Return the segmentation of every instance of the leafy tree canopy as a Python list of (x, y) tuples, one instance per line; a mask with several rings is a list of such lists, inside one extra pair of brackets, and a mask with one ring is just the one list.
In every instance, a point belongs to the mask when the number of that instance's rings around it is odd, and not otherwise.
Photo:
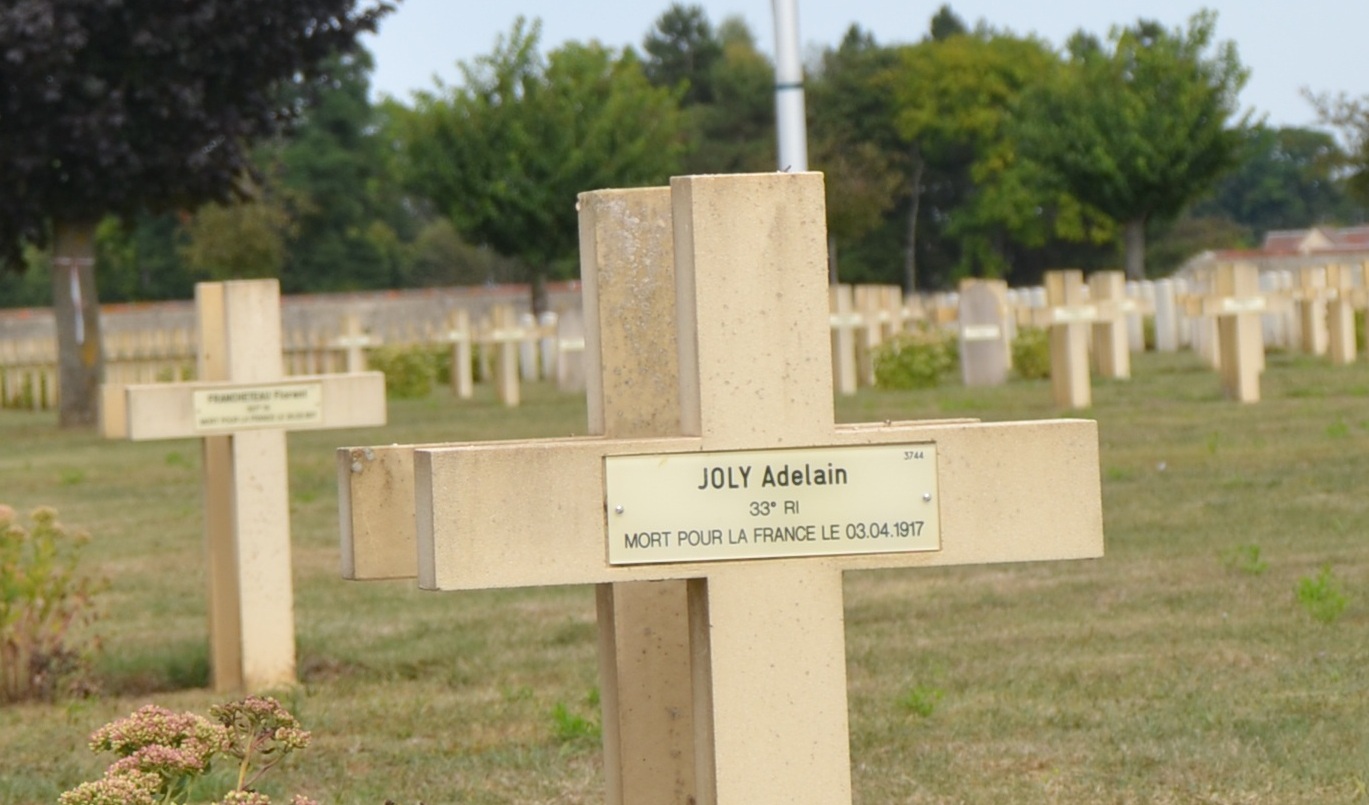
[(1215, 43), (1216, 14), (1205, 10), (1192, 17), (1186, 29), (1167, 30), (1157, 23), (1144, 20), (1111, 33), (1108, 47), (1082, 33), (1071, 39), (1069, 68), (1055, 80), (1037, 85), (1018, 108), (1016, 133), (1021, 153), (1058, 179), (1075, 196), (1126, 227), (1127, 272), (1134, 279), (1144, 275), (1144, 224), (1153, 217), (1172, 218), (1237, 163), (1245, 119), (1229, 127), (1237, 111), (1237, 96), (1248, 75), (1232, 43)]
[(677, 167), (681, 141), (676, 91), (650, 85), (632, 51), (619, 54), (601, 45), (570, 43), (542, 58), (537, 49), (539, 25), (528, 26), (520, 17), (509, 36), (500, 38), (493, 53), (460, 65), (463, 84), (417, 95), (413, 110), (396, 112), (396, 132), (403, 146), (408, 183), (417, 193), (431, 200), (467, 240), (525, 260), (533, 271), (535, 306), (540, 281), (562, 261), (573, 261), (579, 232), (574, 200), (581, 191), (665, 183)]
[(46, 243), (53, 217), (94, 222), (107, 213), (134, 213), (144, 209), (191, 208), (206, 200), (226, 201), (244, 189), (237, 183), (251, 171), (250, 143), (280, 131), (300, 110), (281, 103), (281, 86), (316, 80), (320, 63), (331, 53), (354, 49), (358, 32), (374, 30), (377, 20), (394, 7), (382, 1), (358, 10), (356, 0), (203, 0), (169, 3), (158, 0), (11, 0), (0, 7), (0, 52), (5, 54), (0, 92), (0, 179), (0, 255), (16, 268), (22, 242)]

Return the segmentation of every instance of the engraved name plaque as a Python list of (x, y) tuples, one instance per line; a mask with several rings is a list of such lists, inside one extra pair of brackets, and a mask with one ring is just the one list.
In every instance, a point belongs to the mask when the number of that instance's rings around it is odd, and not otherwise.
[(605, 457), (608, 562), (615, 565), (923, 551), (936, 551), (940, 546), (936, 445), (931, 443)]

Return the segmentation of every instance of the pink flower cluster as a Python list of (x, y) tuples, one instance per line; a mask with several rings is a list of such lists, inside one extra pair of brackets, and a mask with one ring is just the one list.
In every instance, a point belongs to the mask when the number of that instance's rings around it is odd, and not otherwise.
[(308, 747), (312, 734), (302, 729), (297, 719), (274, 698), (249, 696), (241, 700), (224, 705), (211, 707), (209, 714), (228, 730), (229, 742), (225, 752), (239, 758), (245, 758), (255, 753), (266, 759), (273, 760), (294, 750)]
[(116, 771), (110, 770), (101, 780), (83, 783), (76, 788), (62, 794), (59, 798), (59, 805), (156, 805), (163, 780), (155, 774), (133, 770)]
[(110, 723), (97, 730), (91, 737), (90, 746), (93, 751), (110, 751), (124, 758), (130, 758), (143, 749), (157, 749), (158, 763), (172, 760), (167, 751), (176, 751), (186, 764), (202, 772), (212, 755), (227, 749), (230, 735), (225, 727), (193, 713), (177, 713), (155, 705), (145, 705), (130, 716)]
[[(312, 736), (273, 698), (248, 697), (237, 702), (210, 708), (215, 722), (191, 713), (178, 713), (153, 705), (144, 706), (128, 717), (107, 724), (92, 735), (90, 745), (94, 751), (111, 751), (120, 757), (98, 781), (85, 783), (61, 795), (59, 805), (152, 805), (169, 802), (186, 792), (190, 780), (207, 772), (214, 755), (224, 753), (239, 759), (241, 765), (236, 787), (215, 805), (272, 805), (269, 796), (249, 789), (254, 781), (291, 751), (307, 746)], [(307, 797), (296, 795), (290, 805), (319, 805)], [(249, 768), (256, 773), (248, 780)]]

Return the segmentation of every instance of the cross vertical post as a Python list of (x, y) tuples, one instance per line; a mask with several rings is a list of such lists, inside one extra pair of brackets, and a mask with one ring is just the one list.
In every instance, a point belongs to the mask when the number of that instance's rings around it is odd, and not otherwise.
[[(680, 391), (676, 334), (676, 295), (669, 187), (632, 190), (607, 190), (584, 193), (579, 196), (582, 292), (586, 329), (587, 406), (590, 432), (608, 439), (680, 435)], [(696, 794), (688, 615), (685, 581), (668, 580), (596, 584), (607, 802), (617, 805), (675, 805), (694, 801)]]
[(1056, 405), (1077, 409), (1090, 407), (1091, 403), (1088, 351), (1088, 332), (1090, 323), (1097, 318), (1096, 307), (1088, 305), (1081, 270), (1071, 269), (1045, 272), (1045, 282), (1048, 304), (1051, 309), (1051, 321), (1049, 334), (1052, 388)]
[(1260, 375), (1264, 366), (1263, 339), (1261, 315), (1268, 305), (1260, 292), (1258, 270), (1251, 264), (1222, 264), (1217, 267), (1215, 283), (1218, 350), (1222, 388), (1227, 396), (1241, 402), (1258, 402), (1260, 398)]

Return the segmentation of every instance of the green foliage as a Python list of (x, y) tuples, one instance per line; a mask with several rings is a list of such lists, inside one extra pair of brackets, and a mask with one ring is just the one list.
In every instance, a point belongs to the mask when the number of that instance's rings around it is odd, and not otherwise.
[(1046, 379), (1050, 377), (1050, 354), (1049, 333), (1047, 329), (1036, 327), (1025, 327), (1019, 329), (1011, 344), (1012, 366), (1018, 376), (1026, 380)]
[(369, 96), (369, 75), (374, 63), (365, 51), (331, 57), (325, 67), (335, 80), (311, 94), (308, 109), (291, 137), (272, 148), (262, 159), (293, 224), (281, 280), (287, 292), (399, 287), (406, 283), (407, 257), (403, 245), (414, 240), (419, 224), (413, 202), (401, 193), (388, 126), (391, 105), (372, 106)]
[(1204, 216), (1193, 213), (1184, 215), (1173, 221), (1151, 221), (1146, 228), (1145, 264), (1151, 276), (1165, 276), (1172, 273), (1195, 255), (1203, 251), (1246, 248), (1256, 245), (1252, 229), (1224, 216)]
[(426, 397), (431, 393), (438, 376), (438, 362), (436, 354), (430, 349), (422, 346), (385, 346), (370, 351), (367, 356), (369, 368), (385, 373), (387, 395), (401, 399)]
[(1348, 603), (1347, 597), (1341, 589), (1328, 564), (1323, 566), (1316, 577), (1302, 577), (1295, 588), (1296, 599), (1311, 616), (1325, 624), (1331, 624), (1341, 615)]
[(1225, 567), (1229, 570), (1255, 576), (1262, 575), (1268, 568), (1268, 564), (1261, 556), (1261, 550), (1258, 545), (1249, 543), (1239, 545), (1222, 554), (1221, 558)]
[(89, 663), (98, 643), (94, 638), (80, 635), (80, 629), (97, 618), (95, 597), (104, 584), (78, 573), (77, 566), (89, 536), (83, 532), (68, 532), (51, 508), (37, 508), (29, 515), (30, 525), (25, 528), (10, 507), (0, 503), (0, 702), (85, 692), (90, 688)]
[[(883, 79), (898, 61), (893, 49), (877, 47), (872, 38), (853, 26), (837, 49), (824, 52), (821, 72), (811, 87), (810, 163), (813, 169), (825, 172), (828, 228), (834, 246), (857, 242), (878, 229), (907, 191), (915, 165), (894, 127), (895, 108), (891, 83)], [(880, 278), (886, 282), (903, 281), (902, 277), (891, 275)]]
[(924, 685), (918, 684), (910, 688), (899, 698), (898, 703), (902, 708), (912, 714), (922, 718), (930, 717), (944, 696), (944, 691)]
[(1335, 163), (1342, 173), (1348, 173), (1344, 180), (1344, 188), (1361, 206), (1369, 206), (1369, 96), (1354, 98), (1344, 93), (1333, 95), (1329, 93), (1317, 94), (1304, 90), (1304, 94), (1316, 109), (1321, 123), (1334, 127), (1347, 145), (1343, 154)]
[(1257, 124), (1240, 132), (1242, 138), (1239, 165), (1218, 182), (1212, 194), (1195, 205), (1194, 214), (1200, 216), (1219, 216), (1251, 232), (1257, 240), (1270, 230), (1299, 228), (1332, 223), (1352, 224), (1361, 220), (1362, 211), (1357, 209), (1340, 174), (1349, 158), (1330, 132), (1300, 127), (1273, 127)]
[(200, 208), (186, 226), (187, 241), (182, 247), (180, 253), (187, 266), (199, 276), (212, 281), (258, 278), (279, 277), (285, 262), (287, 241), (294, 229), (290, 214), (280, 203), (269, 198), (263, 197), (227, 205), (210, 203)]
[(1238, 109), (1238, 95), (1248, 76), (1231, 42), (1214, 44), (1216, 14), (1206, 11), (1194, 15), (1186, 29), (1169, 31), (1146, 19), (1112, 32), (1109, 49), (1081, 31), (1071, 40), (1069, 65), (1053, 81), (1040, 83), (1022, 97), (1015, 119), (1015, 133), (1021, 155), (1081, 201), (1127, 227), (1127, 276), (1139, 280), (1144, 274), (1144, 225), (1150, 218), (1172, 218), (1237, 163), (1245, 120), (1226, 128)]
[(933, 328), (924, 328), (901, 334), (881, 345), (874, 358), (874, 366), (876, 386), (882, 389), (909, 389), (933, 387), (940, 384), (957, 369), (959, 364), (957, 343), (954, 333)]
[(1061, 71), (1060, 59), (1043, 42), (986, 31), (929, 40), (903, 50), (892, 78), (897, 109), (894, 122), (904, 141), (914, 144), (930, 172), (925, 210), (928, 219), (945, 221), (941, 232), (955, 244), (957, 274), (968, 276), (1005, 276), (1011, 263), (1011, 243), (1037, 248), (1053, 241), (1089, 241), (1110, 235), (1110, 225), (1085, 208), (1060, 186), (1044, 181), (1037, 166), (1019, 159), (1012, 124), (1015, 106), (1023, 94), (1054, 79)]
[(236, 194), (241, 177), (251, 172), (251, 146), (284, 130), (303, 106), (280, 89), (329, 79), (320, 64), (332, 54), (357, 48), (359, 33), (372, 30), (392, 5), (359, 6), (356, 0), (303, 0), (282, 5), (274, 0), (205, 0), (193, 4), (109, 3), (81, 0), (0, 4), (0, 50), (5, 53), (5, 81), (0, 84), (0, 154), (0, 185), (8, 189), (0, 198), (0, 262), (18, 263), (21, 243), (47, 244), (53, 220), (95, 221), (110, 213), (132, 214), (145, 209), (190, 209), (207, 200), (227, 201)]
[(652, 85), (675, 89), (681, 92), (681, 102), (687, 106), (712, 102), (714, 98), (713, 70), (723, 55), (723, 47), (701, 6), (674, 3), (659, 17), (643, 41), (643, 71)]
[(520, 18), (508, 37), (501, 37), (493, 53), (461, 65), (462, 85), (417, 94), (413, 110), (396, 109), (394, 133), (402, 148), (402, 169), (410, 188), (432, 201), (467, 241), (487, 244), (501, 255), (521, 257), (533, 270), (534, 294), (547, 273), (563, 265), (573, 265), (579, 236), (573, 199), (589, 189), (664, 184), (679, 165), (680, 119), (674, 91), (651, 86), (632, 51), (621, 53), (597, 44), (569, 43), (543, 57), (538, 48), (539, 25), (529, 26)]
[[(576, 743), (580, 742), (597, 743), (601, 735), (601, 727), (597, 720), (592, 717), (585, 717), (571, 711), (564, 702), (557, 702), (554, 706), (551, 714), (553, 734), (556, 740), (562, 743)], [(596, 707), (599, 702), (599, 694), (596, 688), (590, 692), (584, 701), (588, 707)]]

